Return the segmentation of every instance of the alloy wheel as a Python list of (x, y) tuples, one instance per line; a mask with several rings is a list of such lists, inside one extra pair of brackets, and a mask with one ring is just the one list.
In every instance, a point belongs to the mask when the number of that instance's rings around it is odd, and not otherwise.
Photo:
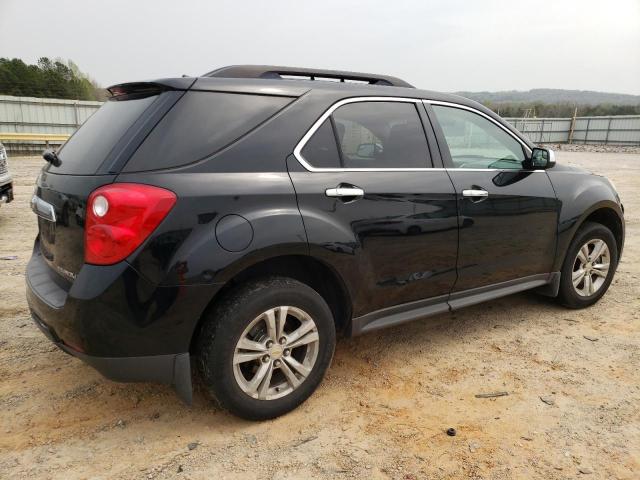
[(316, 362), (319, 350), (319, 337), (317, 327), (310, 315), (298, 308), (290, 306), (279, 306), (268, 310), (257, 316), (245, 329), (236, 345), (233, 357), (234, 376), (241, 390), (251, 397), (262, 400), (272, 400), (286, 396), (299, 387), (310, 374)]
[(578, 295), (585, 297), (591, 296), (597, 293), (606, 281), (610, 267), (610, 252), (606, 242), (600, 239), (591, 239), (584, 244), (579, 250), (574, 261), (572, 273), (572, 280), (573, 286)]

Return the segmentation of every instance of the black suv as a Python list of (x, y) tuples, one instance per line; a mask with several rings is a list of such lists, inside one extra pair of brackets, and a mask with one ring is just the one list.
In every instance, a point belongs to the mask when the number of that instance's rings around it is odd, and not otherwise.
[(57, 153), (48, 150), (32, 201), (40, 229), (27, 270), (27, 299), (37, 326), (57, 345), (114, 380), (167, 382), (189, 403), (191, 399), (192, 358), (212, 396), (233, 413), (251, 419), (273, 418), (296, 407), (316, 389), (331, 362), (337, 333), (356, 335), (533, 288), (574, 309), (591, 305), (603, 295), (611, 283), (624, 243), (623, 206), (609, 180), (569, 166), (555, 165), (553, 151), (536, 147), (491, 111), (465, 98), (415, 89), (401, 79), (369, 74), (262, 66), (225, 67), (198, 78), (175, 78), (110, 87), (111, 97)]

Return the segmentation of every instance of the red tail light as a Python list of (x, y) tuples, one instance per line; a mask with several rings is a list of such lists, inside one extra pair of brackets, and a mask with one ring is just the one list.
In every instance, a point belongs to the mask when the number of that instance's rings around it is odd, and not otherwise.
[(85, 263), (100, 265), (110, 265), (123, 260), (135, 250), (144, 241), (166, 216), (176, 202), (176, 195), (171, 191), (157, 187), (140, 184), (117, 183), (98, 188), (88, 198), (85, 226)]

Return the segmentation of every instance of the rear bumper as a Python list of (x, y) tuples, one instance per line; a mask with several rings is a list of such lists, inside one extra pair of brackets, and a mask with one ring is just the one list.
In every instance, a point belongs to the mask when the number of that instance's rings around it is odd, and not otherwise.
[(60, 340), (48, 325), (41, 320), (36, 314), (32, 312), (32, 318), (37, 327), (58, 347), (63, 351), (79, 359), (92, 367), (108, 379), (119, 382), (153, 382), (173, 385), (179, 397), (186, 403), (190, 405), (192, 401), (192, 392), (190, 358), (189, 353), (133, 357), (101, 357), (88, 355), (75, 350)]
[(26, 295), (33, 319), (40, 330), (61, 349), (93, 367), (109, 379), (128, 382), (146, 381), (173, 384), (181, 398), (187, 402), (191, 401), (190, 343), (199, 318), (214, 292), (215, 285), (187, 287), (161, 287), (149, 283), (126, 263), (103, 267), (84, 265), (72, 284), (58, 275), (45, 261), (37, 241), (26, 271)]

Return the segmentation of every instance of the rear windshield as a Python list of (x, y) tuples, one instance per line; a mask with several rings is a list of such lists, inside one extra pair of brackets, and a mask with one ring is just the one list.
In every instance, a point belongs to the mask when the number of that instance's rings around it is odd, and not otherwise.
[(81, 128), (65, 143), (57, 154), (62, 163), (59, 167), (50, 166), (48, 171), (55, 173), (81, 175), (89, 175), (94, 174), (112, 149), (128, 129), (153, 102), (157, 98), (157, 94), (142, 98), (127, 100), (109, 100), (83, 124)]
[(159, 123), (129, 161), (123, 171), (128, 172), (162, 169), (181, 166), (200, 160), (217, 152), (234, 142), (271, 117), (294, 99), (287, 97), (196, 91), (189, 91), (183, 97)]

